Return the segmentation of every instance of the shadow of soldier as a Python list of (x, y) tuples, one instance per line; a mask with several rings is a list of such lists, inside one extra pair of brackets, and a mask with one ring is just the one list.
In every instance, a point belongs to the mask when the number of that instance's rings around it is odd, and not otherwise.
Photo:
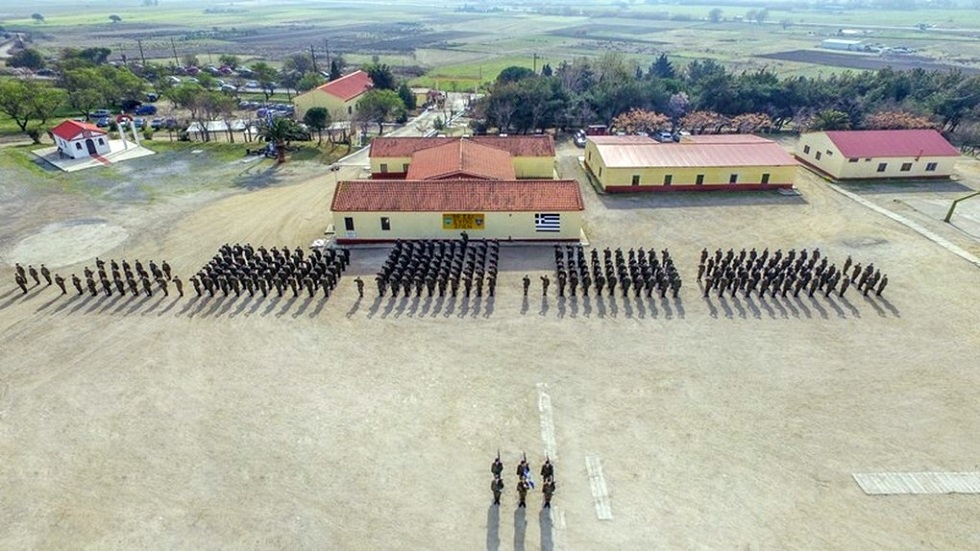
[(499, 525), (499, 506), (491, 504), (488, 508), (487, 515), (487, 536), (486, 543), (487, 551), (496, 551), (500, 548)]
[(526, 507), (519, 507), (515, 510), (514, 517), (514, 545), (515, 551), (521, 551), (525, 549), (526, 529), (527, 524), (526, 517)]
[(541, 541), (541, 551), (554, 551), (553, 526), (553, 522), (550, 508), (542, 508), (539, 514), (539, 521)]

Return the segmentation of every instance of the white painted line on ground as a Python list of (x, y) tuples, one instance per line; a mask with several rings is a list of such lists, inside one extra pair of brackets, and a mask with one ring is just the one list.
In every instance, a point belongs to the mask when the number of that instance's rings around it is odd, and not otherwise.
[(558, 458), (552, 407), (550, 396), (545, 392), (546, 386), (544, 383), (537, 383), (538, 397), (538, 407), (540, 415), (540, 426), (545, 455), (552, 460)]
[(607, 484), (603, 474), (599, 456), (586, 456), (586, 465), (592, 491), (597, 518), (600, 520), (612, 520), (612, 516), (609, 493)]
[(827, 183), (830, 188), (860, 204), (902, 224), (932, 241), (949, 251), (980, 267), (980, 258), (975, 256), (928, 229), (911, 220), (877, 205), (861, 197), (856, 194), (845, 190), (836, 185)]
[(940, 494), (980, 494), (980, 472), (890, 472), (888, 473), (853, 473), (852, 477), (866, 495), (917, 495)]

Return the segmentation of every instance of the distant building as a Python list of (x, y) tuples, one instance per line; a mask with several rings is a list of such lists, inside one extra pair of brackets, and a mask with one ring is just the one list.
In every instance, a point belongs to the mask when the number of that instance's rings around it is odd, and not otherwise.
[(218, 120), (204, 122), (203, 128), (199, 122), (192, 122), (186, 130), (189, 139), (193, 141), (229, 141), (229, 132), (234, 135), (236, 141), (251, 141), (257, 139), (260, 135), (260, 130), (250, 121), (238, 119), (230, 121)]
[(947, 178), (951, 175), (959, 153), (939, 132), (929, 129), (908, 130), (869, 130), (812, 132), (801, 135), (795, 150), (796, 157), (808, 166), (837, 180), (860, 179), (931, 178)]
[(108, 137), (106, 132), (100, 128), (90, 123), (71, 120), (66, 120), (56, 126), (50, 131), (60, 154), (75, 159), (107, 154), (111, 151)]
[(585, 166), (604, 190), (611, 193), (622, 192), (654, 191), (761, 190), (792, 187), (799, 164), (779, 144), (761, 137), (750, 135), (697, 135), (684, 137), (680, 143), (668, 142), (662, 143), (644, 136), (591, 136), (587, 141), (585, 151)]
[(861, 40), (838, 39), (833, 38), (829, 38), (822, 41), (820, 47), (824, 49), (850, 51), (863, 51), (867, 48)]
[(306, 112), (313, 107), (325, 107), (331, 115), (333, 120), (350, 120), (356, 109), (356, 104), (365, 93), (371, 89), (373, 85), (369, 75), (364, 71), (358, 70), (299, 95), (293, 99), (297, 119), (302, 120)]
[(498, 239), (506, 241), (579, 241), (581, 234), (581, 223), (584, 204), (578, 182), (572, 180), (506, 181), (454, 179), (450, 180), (376, 180), (342, 181), (337, 186), (332, 204), (337, 243), (344, 244), (387, 242), (402, 239), (457, 239), (463, 230), (473, 239)]
[(490, 179), (553, 179), (555, 150), (551, 135), (523, 135), (519, 136), (471, 136), (459, 138), (443, 137), (377, 137), (372, 140), (369, 151), (372, 179), (396, 179), (400, 178), (429, 179), (437, 177), (450, 178), (464, 177)]

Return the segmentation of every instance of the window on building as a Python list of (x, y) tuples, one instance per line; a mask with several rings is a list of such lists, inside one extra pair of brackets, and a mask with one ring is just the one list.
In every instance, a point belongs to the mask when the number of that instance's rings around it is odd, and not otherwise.
[(816, 152), (815, 156), (816, 160), (820, 160), (822, 157), (822, 153), (820, 152)]
[(348, 115), (352, 114), (352, 106), (348, 106), (347, 110), (348, 114)]
[(665, 175), (664, 174), (663, 185), (668, 186), (672, 184), (672, 175), (669, 174)]
[(857, 163), (859, 159), (857, 158), (849, 158), (848, 161), (850, 163)]
[(761, 179), (761, 184), (768, 184), (770, 179), (770, 174), (768, 173), (763, 173)]
[(738, 174), (731, 174), (729, 180), (729, 184), (736, 184), (738, 179)]
[(381, 225), (381, 230), (384, 231), (390, 231), (391, 227), (390, 226), (390, 218), (388, 217), (381, 217), (380, 221)]
[(344, 218), (345, 230), (348, 231), (354, 231), (355, 228), (354, 223), (354, 219), (351, 217), (346, 217)]
[(925, 171), (930, 172), (936, 171), (938, 165), (939, 164), (935, 162), (931, 162), (926, 164)]
[(696, 177), (695, 185), (703, 185), (704, 181), (704, 175), (699, 173)]
[(76, 143), (76, 149), (81, 151), (82, 147), (81, 143)]
[(402, 172), (407, 173), (408, 171), (409, 164), (407, 163), (403, 163), (402, 168)]
[(825, 152), (827, 156), (833, 156), (833, 152), (830, 150), (826, 150)]
[(591, 152), (590, 150), (587, 154), (587, 160), (591, 161)]
[(912, 165), (912, 163), (903, 163), (901, 166), (900, 171), (904, 172), (908, 172), (911, 171)]
[(103, 138), (98, 138), (98, 141), (99, 145), (104, 145), (104, 141)]
[(601, 177), (602, 175), (602, 167), (599, 167), (599, 169), (598, 176)]
[(387, 163), (381, 163), (380, 166), (380, 172), (383, 173), (387, 173), (388, 171), (388, 167)]
[(879, 163), (877, 167), (877, 172), (885, 172), (887, 168), (887, 163)]
[(805, 145), (803, 149), (804, 153), (805, 154), (809, 154), (811, 149), (809, 145)]
[(865, 158), (864, 161), (867, 162), (871, 162), (872, 160), (872, 158)]
[(635, 186), (639, 185), (640, 181), (640, 175), (634, 175), (633, 174), (631, 183), (634, 187)]

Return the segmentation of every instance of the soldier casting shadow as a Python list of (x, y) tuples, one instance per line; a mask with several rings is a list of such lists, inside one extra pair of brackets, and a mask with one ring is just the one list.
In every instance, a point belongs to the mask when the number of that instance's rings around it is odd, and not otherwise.
[(565, 318), (566, 313), (566, 307), (564, 298), (559, 298), (557, 301), (557, 315), (559, 319)]
[(631, 319), (633, 316), (633, 307), (630, 299), (627, 295), (627, 297), (623, 297), (623, 313), (624, 317)]
[(164, 296), (160, 295), (147, 309), (141, 312), (141, 316), (145, 316), (156, 310), (159, 305), (165, 300)]
[(434, 302), (432, 297), (426, 297), (423, 301), (420, 309), (418, 313), (418, 318), (428, 317), (429, 314)]
[(746, 310), (742, 307), (740, 299), (735, 295), (730, 296), (730, 300), (734, 308), (738, 312), (738, 317), (742, 319), (746, 319), (747, 315)]
[(551, 515), (551, 510), (543, 508), (539, 514), (539, 521), (541, 540), (541, 551), (554, 551), (553, 527), (553, 523)]
[(605, 299), (600, 295), (596, 297), (596, 306), (597, 316), (600, 318), (605, 318), (606, 314), (606, 310)]
[(515, 510), (514, 517), (514, 547), (515, 551), (522, 551), (525, 549), (526, 529), (527, 524), (526, 517), (526, 507), (519, 507)]
[(264, 316), (269, 315), (273, 311), (277, 304), (283, 300), (281, 296), (275, 295), (276, 296), (270, 295), (271, 299), (268, 304), (262, 315)]
[(886, 309), (891, 312), (892, 315), (898, 318), (902, 318), (901, 317), (900, 311), (885, 298), (879, 295), (877, 298)]
[(54, 297), (54, 298), (38, 307), (35, 311), (35, 313), (39, 313), (46, 309), (62, 298), (62, 295), (58, 295)]
[(450, 297), (447, 301), (445, 307), (443, 311), (443, 316), (448, 318), (455, 311), (455, 307), (457, 299), (456, 297)]
[(527, 296), (523, 296), (525, 297), (522, 297), (522, 304), (520, 312), (522, 315), (526, 315), (529, 309), (529, 301)]
[(708, 307), (710, 317), (714, 318), (718, 318), (718, 310), (715, 306), (710, 297), (703, 297), (705, 302)]
[(636, 317), (639, 319), (645, 319), (647, 312), (646, 306), (642, 297), (638, 297), (635, 302), (636, 304)]
[(233, 312), (229, 314), (229, 317), (232, 318), (236, 317), (242, 314), (248, 306), (249, 303), (256, 299), (252, 295), (242, 296), (242, 299), (238, 301), (239, 303), (237, 308)]
[(368, 320), (372, 318), (377, 314), (380, 309), (381, 304), (383, 300), (383, 297), (379, 295), (374, 300), (371, 306), (368, 311), (367, 316)]
[(722, 296), (718, 298), (718, 299), (722, 309), (725, 313), (725, 317), (729, 319), (734, 319), (734, 313), (733, 309), (729, 306), (727, 297)]
[[(764, 297), (760, 295), (758, 298), (758, 303), (761, 308), (765, 310), (770, 319), (775, 319), (775, 312)], [(747, 300), (752, 301), (751, 297)]]
[(547, 315), (547, 314), (549, 310), (549, 305), (547, 297), (542, 297), (541, 302), (541, 306), (539, 311), (539, 315), (543, 316)]
[(677, 313), (677, 317), (681, 319), (685, 319), (685, 312), (682, 301), (679, 297), (672, 298), (672, 302)]
[(51, 312), (52, 314), (61, 312), (62, 311), (78, 299), (79, 295), (71, 295), (68, 299), (64, 301), (56, 308)]
[(867, 296), (863, 296), (864, 300), (873, 307), (877, 314), (881, 317), (887, 317), (885, 310), (880, 306), (874, 298)]
[[(347, 318), (351, 318), (359, 309), (361, 301), (361, 297), (358, 297), (345, 315)], [(317, 314), (322, 307), (322, 305), (325, 301), (321, 301), (315, 312)]]
[(610, 294), (609, 299), (609, 313), (610, 317), (616, 318), (618, 315), (618, 301), (616, 297)]
[(142, 295), (139, 300), (135, 300), (136, 297), (129, 303), (130, 305), (129, 309), (122, 315), (125, 317), (134, 314), (142, 308), (146, 303), (150, 301), (151, 297), (148, 295)]
[(491, 504), (488, 508), (487, 515), (487, 551), (496, 551), (500, 548), (499, 525), (499, 506)]
[(861, 316), (860, 311), (845, 297), (839, 297), (838, 299), (849, 311), (851, 315), (856, 318), (860, 318)]
[(464, 296), (460, 304), (459, 312), (457, 316), (459, 318), (465, 318), (468, 314), (470, 310), (470, 298)]
[(827, 302), (835, 312), (838, 318), (844, 319), (847, 317), (846, 313), (840, 306), (835, 299), (836, 298), (832, 295), (826, 297)]
[(490, 296), (486, 298), (484, 305), (483, 318), (489, 318), (492, 314), (494, 310), (495, 304), (495, 296)]
[(164, 316), (166, 314), (174, 308), (177, 302), (177, 301), (176, 297), (175, 299), (170, 301), (160, 312), (157, 313), (158, 317)]
[[(298, 309), (294, 312), (292, 316), (294, 319), (298, 319), (306, 310), (313, 301), (315, 297), (307, 296), (300, 305)], [(248, 298), (244, 299), (248, 301)]]
[(583, 316), (587, 318), (591, 317), (592, 308), (591, 301), (590, 297), (586, 296), (583, 299)]
[[(788, 311), (778, 299), (771, 299), (772, 302), (780, 312), (780, 317), (787, 320), (790, 315)], [(798, 315), (793, 316), (798, 318)], [(794, 313), (795, 315), (795, 308)]]
[[(179, 313), (177, 314), (182, 316), (192, 309), (200, 300), (200, 296), (192, 296), (185, 304)], [(252, 308), (254, 312), (254, 309), (258, 306)]]

